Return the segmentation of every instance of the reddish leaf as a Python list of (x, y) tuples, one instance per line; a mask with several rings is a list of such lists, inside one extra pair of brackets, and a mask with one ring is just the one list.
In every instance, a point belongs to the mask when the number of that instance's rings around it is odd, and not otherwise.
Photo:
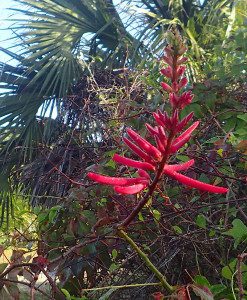
[(201, 300), (214, 300), (213, 294), (212, 293), (209, 289), (208, 287), (195, 285), (191, 285), (191, 287), (196, 295), (199, 296)]

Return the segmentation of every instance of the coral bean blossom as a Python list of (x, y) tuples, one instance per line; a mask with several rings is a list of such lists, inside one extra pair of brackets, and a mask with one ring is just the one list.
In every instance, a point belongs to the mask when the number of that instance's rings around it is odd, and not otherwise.
[(110, 177), (91, 172), (87, 174), (90, 179), (99, 183), (113, 186), (116, 193), (123, 194), (135, 194), (139, 193), (152, 185), (152, 180), (147, 172), (153, 172), (156, 176), (154, 180), (158, 181), (161, 177), (165, 175), (174, 179), (186, 186), (213, 193), (225, 193), (229, 190), (223, 187), (215, 186), (198, 181), (180, 173), (180, 171), (187, 171), (194, 163), (194, 159), (181, 164), (168, 164), (169, 157), (173, 155), (190, 140), (194, 131), (199, 125), (199, 121), (195, 122), (186, 129), (184, 129), (193, 118), (193, 112), (189, 114), (180, 120), (179, 116), (182, 109), (191, 103), (194, 96), (191, 91), (183, 91), (186, 87), (188, 80), (184, 75), (187, 67), (183, 65), (188, 59), (181, 56), (187, 51), (179, 35), (174, 34), (172, 43), (165, 48), (165, 55), (162, 60), (169, 66), (161, 69), (161, 74), (168, 78), (169, 82), (161, 82), (161, 86), (165, 92), (169, 93), (169, 99), (172, 109), (170, 117), (167, 112), (156, 111), (153, 115), (156, 125), (145, 124), (148, 132), (154, 140), (155, 145), (152, 144), (132, 129), (128, 128), (126, 132), (128, 136), (123, 138), (124, 143), (133, 153), (142, 160), (136, 160), (116, 154), (113, 157), (113, 162), (137, 169), (138, 176), (133, 178), (121, 177)]

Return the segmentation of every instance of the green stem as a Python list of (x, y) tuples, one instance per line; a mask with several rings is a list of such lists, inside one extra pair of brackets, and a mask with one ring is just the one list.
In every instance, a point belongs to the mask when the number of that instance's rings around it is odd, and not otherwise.
[(103, 287), (93, 288), (83, 289), (83, 292), (93, 291), (97, 291), (107, 289), (114, 289), (131, 288), (141, 287), (152, 286), (159, 286), (162, 284), (159, 282), (157, 283), (150, 283), (138, 284), (122, 285), (117, 286), (111, 285), (113, 286), (107, 286)]
[(152, 272), (160, 281), (162, 286), (170, 293), (171, 293), (174, 291), (174, 287), (169, 284), (166, 279), (162, 274), (153, 264), (149, 259), (148, 257), (137, 245), (127, 234), (124, 230), (120, 229), (118, 231), (118, 235), (126, 241), (138, 254), (140, 258), (144, 261), (146, 265)]

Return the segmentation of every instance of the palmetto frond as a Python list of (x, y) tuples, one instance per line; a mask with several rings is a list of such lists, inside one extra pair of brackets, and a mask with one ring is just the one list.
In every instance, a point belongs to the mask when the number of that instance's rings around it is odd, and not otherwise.
[(39, 83), (39, 92), (48, 95), (55, 95), (59, 97), (66, 95), (71, 84), (78, 79), (90, 58), (99, 54), (105, 56), (101, 58), (107, 62), (114, 53), (114, 66), (121, 66), (125, 64), (127, 46), (134, 41), (133, 37), (127, 32), (119, 16), (110, 4), (110, 1), (96, 0), (92, 1), (60, 0), (44, 0), (40, 1), (28, 0), (14, 0), (18, 3), (29, 6), (30, 10), (12, 9), (25, 15), (27, 20), (18, 21), (16, 27), (12, 26), (12, 28), (20, 32), (23, 38), (23, 54), (25, 57), (25, 62), (29, 67), (27, 72), (36, 72), (35, 76), (31, 79), (30, 85), (34, 84), (41, 79), (42, 84)]

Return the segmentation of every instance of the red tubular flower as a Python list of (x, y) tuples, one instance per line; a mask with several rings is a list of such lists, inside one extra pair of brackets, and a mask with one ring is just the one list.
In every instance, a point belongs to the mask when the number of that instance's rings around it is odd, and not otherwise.
[(146, 171), (139, 169), (138, 172), (139, 176), (147, 179), (150, 180), (150, 176)]
[(170, 171), (180, 171), (189, 169), (194, 163), (194, 160), (192, 159), (187, 162), (179, 164), (169, 165), (165, 165), (163, 171), (165, 174), (167, 170)]
[(148, 185), (140, 184), (135, 184), (137, 185), (127, 186), (115, 186), (114, 188), (115, 192), (119, 193), (120, 194), (125, 194), (127, 195), (136, 194), (140, 192), (146, 188), (147, 186)]
[(154, 171), (155, 169), (155, 167), (151, 164), (146, 162), (142, 162), (131, 159), (121, 156), (115, 153), (112, 159), (116, 162), (126, 166), (137, 168), (144, 170)]
[(166, 77), (171, 79), (173, 76), (173, 71), (171, 67), (171, 66), (168, 67), (164, 69), (160, 69), (162, 70), (160, 71), (162, 74), (162, 75), (166, 76)]
[(129, 140), (127, 138), (123, 138), (124, 143), (135, 153), (141, 158), (147, 162), (148, 162), (152, 164), (153, 162), (152, 158), (147, 154), (143, 151), (137, 146)]
[(186, 62), (188, 59), (187, 57), (184, 57), (180, 59), (177, 61), (178, 66), (179, 65), (180, 65)]
[(181, 183), (187, 186), (200, 190), (213, 193), (220, 194), (226, 193), (228, 190), (227, 188), (221, 187), (216, 186), (204, 183), (186, 176), (179, 173), (175, 171), (172, 171), (168, 169), (166, 169), (165, 168), (164, 173), (180, 182)]
[(147, 187), (149, 183), (149, 178), (147, 178), (147, 174), (144, 170), (141, 174), (145, 176), (143, 177), (134, 178), (114, 177), (106, 176), (95, 173), (89, 172), (87, 175), (90, 179), (99, 183), (114, 186), (114, 190), (118, 193), (123, 194), (134, 194), (138, 193)]
[(153, 113), (153, 115), (158, 125), (159, 125), (163, 127), (165, 126), (165, 122), (163, 121), (158, 113)]
[(146, 123), (145, 124), (145, 125), (148, 131), (151, 135), (155, 135), (158, 134), (158, 130), (156, 129), (159, 127), (153, 128), (150, 124)]
[(162, 113), (159, 109), (158, 111), (158, 115), (160, 119), (163, 123), (164, 125), (162, 126), (161, 124), (162, 127), (169, 128), (171, 127), (171, 121), (167, 113), (166, 112)]
[(158, 129), (158, 136), (162, 143), (165, 144), (166, 144), (167, 140), (167, 137), (165, 132), (163, 128), (164, 127), (159, 126)]
[(189, 91), (190, 92), (184, 92), (179, 98), (178, 104), (180, 108), (180, 109), (184, 109), (183, 108), (191, 103), (193, 98), (193, 94)]
[(162, 154), (165, 150), (166, 144), (161, 142), (160, 138), (158, 136), (154, 136), (157, 147), (160, 151)]
[(161, 157), (161, 152), (155, 147), (144, 139), (138, 134), (134, 131), (131, 129), (129, 128), (126, 130), (128, 134), (135, 143), (148, 154), (156, 159), (160, 159)]
[(186, 86), (188, 82), (187, 78), (185, 77), (183, 77), (180, 81), (178, 85), (179, 89), (180, 89)]
[(185, 131), (177, 138), (174, 141), (171, 147), (171, 152), (173, 153), (180, 149), (184, 144), (188, 142), (191, 137), (192, 132), (194, 131), (199, 124), (199, 121), (198, 121), (194, 123)]
[(170, 57), (164, 56), (163, 55), (163, 59), (168, 65), (172, 66), (173, 64), (172, 59)]
[(176, 128), (177, 132), (179, 132), (184, 129), (184, 128), (190, 121), (193, 117), (194, 113), (192, 111), (191, 113), (184, 117), (178, 124)]
[(179, 97), (174, 93), (170, 93), (169, 96), (170, 103), (173, 108), (177, 106), (178, 105)]
[(90, 171), (87, 175), (89, 178), (99, 183), (103, 184), (116, 186), (117, 185), (122, 186), (126, 186), (136, 184), (140, 184), (140, 183), (144, 184), (148, 183), (146, 178), (144, 177), (133, 178), (115, 177), (106, 176), (91, 172)]
[(172, 93), (173, 92), (173, 88), (169, 85), (164, 82), (161, 82), (161, 85), (163, 89), (169, 93)]
[(178, 66), (177, 75), (179, 77), (181, 77), (184, 73), (186, 69), (186, 67), (184, 66), (180, 66), (179, 68)]

